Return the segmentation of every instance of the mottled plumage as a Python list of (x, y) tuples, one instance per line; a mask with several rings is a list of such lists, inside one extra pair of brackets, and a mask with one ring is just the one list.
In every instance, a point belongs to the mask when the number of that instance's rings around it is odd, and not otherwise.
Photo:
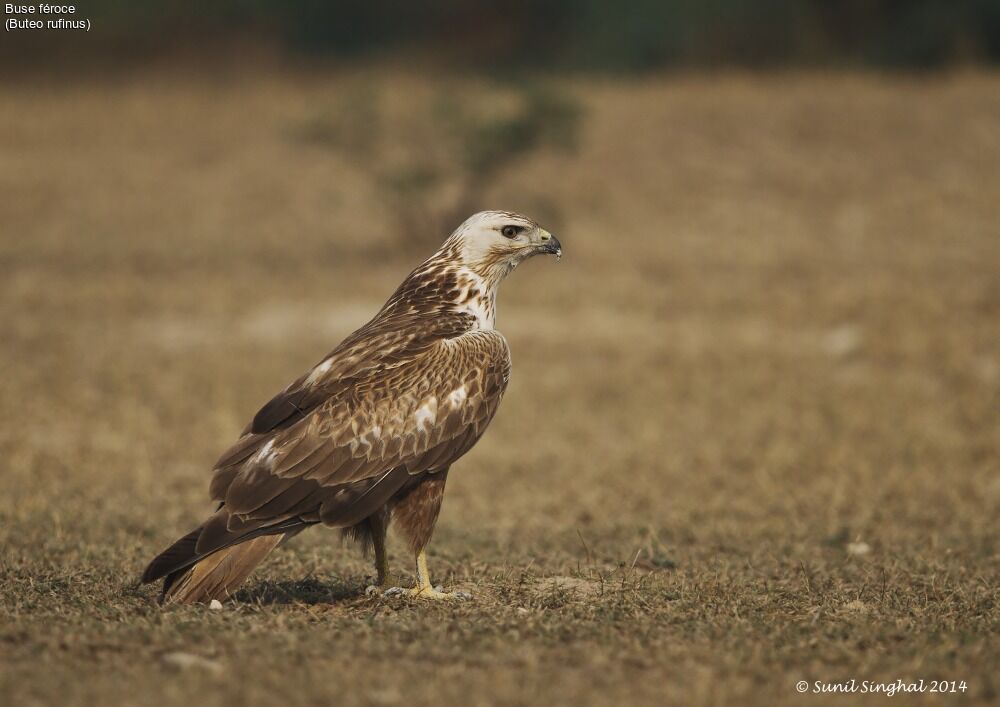
[(213, 516), (151, 561), (142, 578), (145, 583), (164, 577), (163, 599), (188, 603), (227, 597), (280, 541), (315, 523), (342, 529), (375, 548), (381, 585), (389, 580), (383, 537), (393, 518), (417, 555), (418, 584), (414, 591), (422, 596), (440, 595), (431, 588), (422, 554), (437, 519), (449, 467), (475, 444), (496, 412), (510, 376), (510, 354), (504, 337), (494, 330), (496, 292), (501, 281), (523, 260), (537, 253), (561, 253), (559, 241), (528, 219), (508, 212), (483, 212), (468, 219), (447, 239), (439, 251), (411, 273), (372, 320), (348, 337), (318, 364), (261, 407), (234, 445), (217, 460), (209, 492), (219, 505)]

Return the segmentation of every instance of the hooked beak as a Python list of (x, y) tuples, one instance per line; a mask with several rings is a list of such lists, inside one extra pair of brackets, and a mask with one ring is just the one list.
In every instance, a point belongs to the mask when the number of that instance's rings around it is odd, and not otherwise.
[(540, 234), (539, 252), (547, 254), (553, 254), (560, 258), (562, 254), (561, 244), (555, 236), (543, 230)]

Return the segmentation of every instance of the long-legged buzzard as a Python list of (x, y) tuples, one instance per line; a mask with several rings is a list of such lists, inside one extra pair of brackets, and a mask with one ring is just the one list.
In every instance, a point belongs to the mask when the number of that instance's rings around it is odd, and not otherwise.
[(458, 596), (433, 589), (424, 554), (438, 516), (449, 467), (475, 444), (495, 414), (508, 382), (511, 366), (507, 342), (494, 328), (496, 292), (501, 281), (523, 260), (541, 253), (561, 255), (560, 241), (529, 219), (509, 212), (489, 211), (470, 216), (444, 243), (440, 249), (411, 273), (372, 320), (345, 339), (329, 355), (261, 408), (236, 442), (216, 463), (209, 493), (220, 504), (213, 515), (156, 557), (143, 572), (143, 583), (164, 578), (161, 601), (185, 603), (227, 598), (278, 543), (314, 524), (340, 528), (374, 550), (380, 588), (391, 583), (384, 541), (391, 520), (400, 528), (416, 558), (417, 583), (410, 593), (428, 599)]

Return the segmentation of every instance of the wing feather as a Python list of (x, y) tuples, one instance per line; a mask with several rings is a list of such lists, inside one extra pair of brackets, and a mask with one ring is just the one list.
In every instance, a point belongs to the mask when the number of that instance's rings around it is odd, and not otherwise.
[(469, 321), (444, 316), (418, 334), (394, 326), (365, 338), (354, 335), (312, 371), (269, 402), (254, 419), (244, 437), (220, 458), (211, 487), (214, 499), (224, 500), (223, 514), (238, 516), (231, 522), (215, 517), (205, 526), (210, 538), (199, 537), (199, 552), (216, 540), (228, 540), (236, 528), (246, 532), (296, 516), (313, 521), (318, 519), (330, 525), (345, 526), (358, 522), (387, 502), (410, 475), (446, 467), (471, 448), (495, 413), (509, 376), (510, 362), (506, 342), (498, 332), (471, 329)]

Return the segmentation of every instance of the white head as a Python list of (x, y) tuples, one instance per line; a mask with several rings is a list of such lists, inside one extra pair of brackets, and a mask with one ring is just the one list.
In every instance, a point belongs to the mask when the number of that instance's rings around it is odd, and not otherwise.
[(519, 263), (537, 254), (553, 254), (560, 258), (562, 250), (558, 239), (529, 218), (506, 211), (484, 211), (471, 216), (446, 240), (440, 249), (412, 272), (383, 307), (378, 316), (385, 316), (395, 312), (436, 314), (442, 307), (473, 313), (482, 328), (492, 328), (495, 318), (495, 299), (499, 284)]
[(557, 238), (529, 218), (515, 213), (503, 211), (485, 211), (473, 215), (463, 222), (447, 240), (442, 248), (458, 256), (463, 265), (487, 280), (499, 282), (519, 264), (528, 258), (540, 254), (553, 254), (561, 258), (561, 245)]

